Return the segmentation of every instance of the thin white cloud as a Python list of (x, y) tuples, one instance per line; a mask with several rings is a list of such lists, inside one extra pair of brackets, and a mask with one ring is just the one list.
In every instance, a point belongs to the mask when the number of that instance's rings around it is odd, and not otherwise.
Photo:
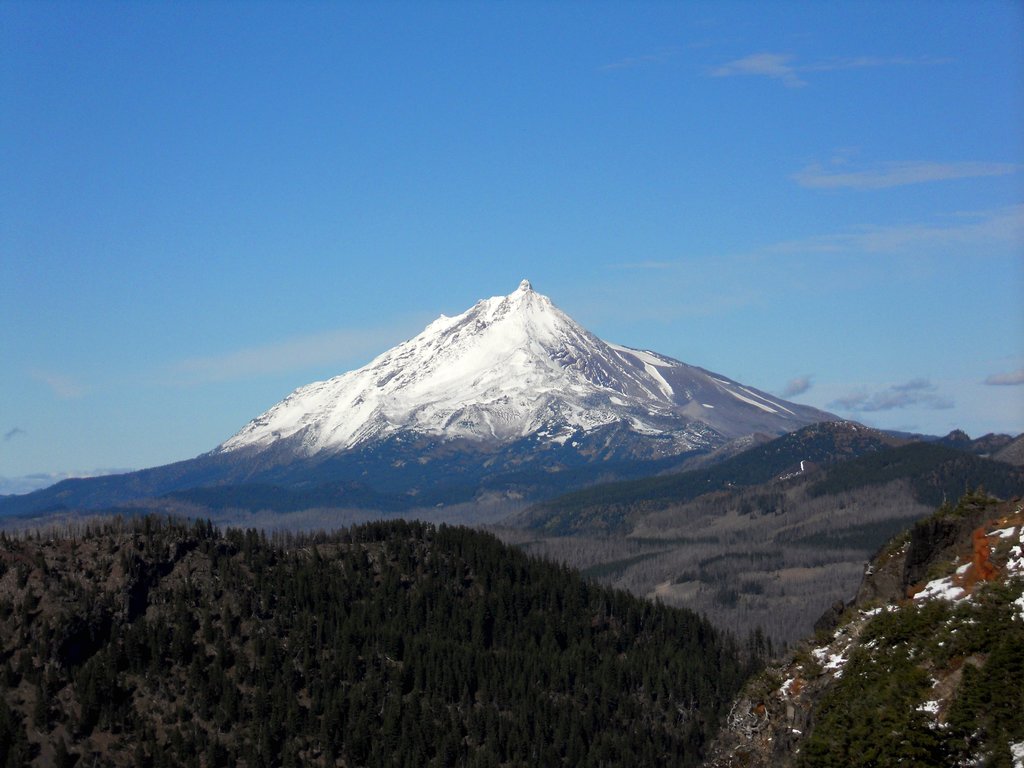
[(678, 56), (679, 50), (675, 48), (671, 48), (657, 53), (643, 55), (632, 57), (626, 57), (599, 67), (599, 71), (611, 71), (629, 69), (655, 64), (663, 64), (668, 62)]
[(810, 237), (800, 240), (782, 242), (770, 247), (769, 251), (793, 253), (817, 252), (822, 253), (882, 253), (903, 252), (923, 246), (964, 248), (982, 245), (1017, 244), (1024, 242), (1024, 203), (991, 210), (956, 214), (941, 222), (912, 224), (883, 227), (867, 227), (857, 231)]
[(710, 74), (714, 77), (727, 77), (739, 75), (747, 75), (762, 76), (779, 80), (788, 87), (802, 87), (807, 83), (798, 76), (798, 69), (790, 63), (795, 58), (789, 54), (758, 53), (728, 62), (712, 70)]
[(840, 397), (828, 404), (829, 408), (843, 411), (858, 412), (872, 412), (887, 411), (915, 406), (936, 410), (952, 409), (955, 403), (950, 399), (938, 394), (934, 385), (926, 379), (918, 378), (902, 384), (897, 384), (873, 393), (859, 392)]
[(803, 375), (790, 380), (783, 391), (781, 397), (792, 397), (800, 395), (808, 391), (812, 386), (812, 375)]
[(17, 494), (23, 494), (51, 486), (63, 480), (73, 478), (85, 478), (116, 474), (124, 474), (134, 470), (126, 468), (117, 468), (115, 469), (100, 469), (78, 472), (40, 473), (36, 473), (15, 477), (6, 477), (0, 476), (0, 495)]
[(402, 338), (401, 332), (394, 327), (362, 330), (343, 329), (305, 336), (275, 343), (247, 348), (220, 355), (189, 358), (172, 364), (169, 372), (173, 381), (183, 384), (196, 384), (244, 379), (333, 363), (342, 364), (355, 358), (382, 352)]
[(813, 64), (806, 65), (799, 67), (800, 71), (811, 72), (899, 66), (914, 66), (942, 64), (952, 62), (953, 58), (921, 57), (917, 58), (901, 57), (881, 57), (861, 56), (859, 57), (838, 57), (822, 60)]
[(806, 80), (801, 76), (805, 73), (870, 68), (945, 63), (948, 59), (927, 58), (913, 59), (902, 57), (866, 57), (832, 58), (808, 64), (799, 64), (795, 62), (795, 55), (763, 52), (750, 55), (727, 62), (711, 70), (710, 75), (714, 77), (749, 76), (759, 76), (780, 81), (787, 87), (795, 88), (807, 85)]
[(52, 394), (61, 399), (75, 399), (81, 397), (85, 394), (85, 388), (78, 382), (70, 377), (39, 369), (33, 368), (28, 371), (30, 377), (48, 388)]
[(673, 269), (679, 267), (679, 263), (670, 261), (646, 260), (644, 261), (619, 263), (609, 265), (609, 268), (623, 270), (662, 270)]
[(988, 385), (1003, 386), (1011, 386), (1024, 385), (1024, 369), (1020, 369), (1015, 371), (990, 375), (985, 379), (984, 383)]
[(792, 176), (801, 187), (816, 189), (879, 189), (946, 180), (987, 177), (1013, 174), (1023, 170), (1021, 165), (1009, 163), (971, 162), (946, 163), (930, 162), (893, 162), (882, 164), (872, 169), (849, 172), (830, 172), (818, 164), (811, 164)]

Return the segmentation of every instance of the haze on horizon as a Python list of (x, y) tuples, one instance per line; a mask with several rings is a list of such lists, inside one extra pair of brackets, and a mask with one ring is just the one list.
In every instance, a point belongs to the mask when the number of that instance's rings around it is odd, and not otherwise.
[(416, 333), (439, 314), (457, 315), (483, 297), (510, 293), (523, 277), (600, 338), (660, 353), (876, 427), (933, 433), (1024, 432), (1024, 48), (1024, 8), (1018, 3), (652, 4), (159, 4), (6, 2), (0, 10), (0, 478), (164, 464), (210, 450), (296, 387), (350, 370)]

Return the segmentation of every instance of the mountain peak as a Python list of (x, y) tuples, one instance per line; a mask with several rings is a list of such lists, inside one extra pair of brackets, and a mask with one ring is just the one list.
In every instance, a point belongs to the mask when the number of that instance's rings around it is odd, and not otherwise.
[(513, 293), (481, 300), (457, 317), (440, 317), (417, 336), (383, 353), (364, 367), (299, 389), (220, 446), (220, 450), (251, 448), (263, 450), (280, 441), (297, 455), (345, 451), (402, 433), (501, 445), (528, 438), (545, 445), (577, 446), (579, 436), (607, 428), (620, 428), (639, 441), (649, 441), (658, 455), (671, 455), (709, 447), (755, 431), (779, 434), (831, 416), (814, 409), (782, 401), (722, 377), (657, 354), (609, 344), (586, 330), (523, 279)]

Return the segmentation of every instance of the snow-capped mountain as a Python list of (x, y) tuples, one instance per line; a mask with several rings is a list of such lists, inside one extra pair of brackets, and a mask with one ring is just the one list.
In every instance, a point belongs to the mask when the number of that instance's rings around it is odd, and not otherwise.
[(678, 465), (681, 460), (758, 434), (773, 436), (836, 417), (812, 408), (790, 403), (705, 370), (665, 356), (604, 342), (576, 323), (524, 280), (512, 294), (483, 300), (456, 317), (441, 316), (417, 336), (387, 351), (362, 368), (298, 389), (212, 451), (189, 460), (120, 475), (66, 481), (24, 496), (0, 499), (0, 514), (23, 514), (44, 509), (96, 508), (171, 494), (185, 502), (222, 508), (278, 509), (339, 508), (391, 511), (494, 499), (539, 499), (602, 480), (648, 475)]
[(605, 342), (583, 328), (524, 280), (512, 294), (482, 300), (457, 317), (440, 316), (420, 334), (380, 355), (366, 366), (331, 379), (302, 387), (252, 421), (215, 452), (260, 451), (273, 447), (303, 457), (358, 449), (401, 433), (487, 445), (506, 444), (531, 436), (543, 445), (563, 445), (579, 436), (615, 426), (617, 435), (657, 438), (657, 449), (646, 456), (671, 455), (712, 447), (753, 432), (778, 434), (833, 417), (815, 409), (783, 401), (719, 375), (652, 352), (636, 350)]

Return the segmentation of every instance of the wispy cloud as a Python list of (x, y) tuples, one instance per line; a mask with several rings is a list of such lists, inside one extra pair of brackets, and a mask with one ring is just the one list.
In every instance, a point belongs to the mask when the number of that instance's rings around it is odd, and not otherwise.
[(27, 433), (25, 430), (19, 427), (14, 427), (5, 433), (3, 437), (4, 442), (7, 442), (20, 435), (26, 435)]
[(893, 385), (887, 388), (873, 393), (861, 392), (851, 394), (837, 399), (828, 404), (829, 408), (845, 411), (868, 412), (887, 411), (915, 406), (936, 410), (952, 409), (955, 403), (950, 399), (938, 394), (937, 389), (928, 379), (918, 378), (902, 384)]
[(812, 386), (812, 375), (803, 375), (790, 380), (786, 386), (782, 393), (782, 397), (793, 397), (807, 392)]
[(1013, 174), (1021, 171), (1024, 166), (1010, 163), (970, 162), (944, 163), (922, 161), (918, 162), (895, 162), (882, 164), (870, 169), (850, 172), (830, 172), (818, 164), (811, 164), (792, 176), (801, 187), (816, 189), (879, 189), (946, 180), (987, 177)]
[(808, 82), (801, 76), (807, 73), (868, 68), (932, 64), (943, 63), (949, 59), (890, 57), (867, 57), (831, 58), (807, 64), (796, 63), (796, 57), (791, 54), (763, 52), (753, 54), (727, 62), (711, 70), (710, 75), (714, 77), (749, 76), (759, 76), (781, 81), (786, 87), (795, 88), (806, 86)]
[(6, 477), (0, 476), (0, 495), (15, 494), (23, 494), (51, 486), (60, 481), (71, 478), (84, 478), (115, 474), (122, 474), (133, 471), (127, 468), (120, 468), (116, 469), (98, 469), (90, 471), (76, 472), (44, 473), (35, 473), (17, 477)]
[(362, 330), (344, 329), (305, 336), (266, 345), (251, 347), (219, 355), (190, 358), (171, 364), (169, 372), (173, 382), (189, 385), (242, 379), (290, 371), (317, 365), (348, 362), (353, 358), (382, 351), (402, 338), (401, 332), (394, 327)]
[(926, 66), (949, 63), (955, 59), (947, 57), (882, 57), (860, 56), (858, 57), (835, 57), (800, 67), (801, 71), (811, 72), (899, 66)]
[(818, 236), (780, 243), (770, 247), (770, 251), (794, 253), (804, 252), (837, 253), (853, 252), (864, 253), (887, 253), (905, 251), (922, 246), (963, 247), (985, 245), (1020, 243), (1024, 238), (1024, 203), (994, 210), (958, 213), (939, 222), (910, 224), (885, 227), (866, 227), (858, 231)]
[(727, 77), (739, 75), (747, 75), (762, 76), (779, 80), (788, 87), (802, 87), (807, 83), (799, 77), (797, 67), (790, 63), (795, 58), (789, 54), (758, 53), (728, 62), (712, 70), (710, 74), (714, 77)]
[(1020, 369), (1015, 371), (1003, 373), (993, 374), (989, 376), (985, 379), (984, 383), (988, 385), (1003, 386), (1011, 386), (1024, 385), (1024, 369)]
[(70, 377), (39, 369), (33, 368), (28, 371), (30, 377), (46, 386), (57, 397), (63, 399), (75, 399), (85, 395), (85, 388), (78, 382)]
[(628, 262), (612, 264), (608, 268), (622, 270), (664, 270), (673, 269), (679, 267), (679, 263), (670, 261), (647, 260), (636, 262)]
[(678, 56), (680, 52), (678, 48), (670, 48), (656, 53), (641, 55), (633, 57), (626, 57), (599, 67), (599, 71), (611, 71), (629, 69), (650, 65), (664, 64), (669, 62)]

